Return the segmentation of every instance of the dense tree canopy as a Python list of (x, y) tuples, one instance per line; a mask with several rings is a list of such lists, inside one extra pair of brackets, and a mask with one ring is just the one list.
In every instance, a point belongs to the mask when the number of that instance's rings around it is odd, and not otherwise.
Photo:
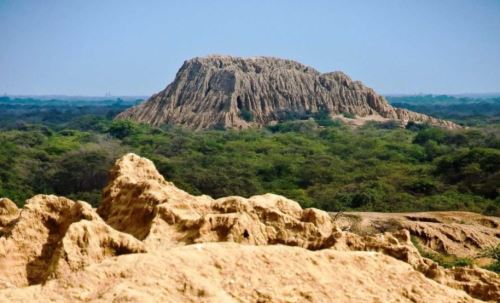
[(238, 131), (195, 131), (172, 127), (155, 128), (127, 121), (112, 121), (108, 115), (85, 115), (58, 124), (22, 123), (7, 126), (0, 133), (0, 195), (9, 197), (21, 205), (25, 199), (37, 193), (54, 193), (88, 201), (96, 205), (100, 199), (100, 191), (106, 182), (107, 172), (116, 158), (127, 152), (135, 152), (154, 161), (160, 172), (169, 180), (193, 194), (207, 194), (217, 197), (232, 195), (248, 196), (269, 192), (285, 195), (307, 207), (312, 206), (332, 211), (343, 210), (404, 211), (431, 210), (468, 210), (500, 216), (500, 139), (498, 126), (492, 125), (479, 128), (450, 131), (412, 124), (405, 129), (386, 124), (371, 124), (358, 128), (348, 127), (323, 115), (317, 115), (301, 121), (287, 121), (265, 129)]

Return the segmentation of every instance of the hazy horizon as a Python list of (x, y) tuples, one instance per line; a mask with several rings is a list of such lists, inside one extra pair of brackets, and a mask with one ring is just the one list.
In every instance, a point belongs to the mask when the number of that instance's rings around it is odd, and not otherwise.
[[(34, 98), (47, 99), (54, 98), (52, 99), (63, 98), (75, 99), (79, 98), (100, 99), (110, 98), (113, 99), (117, 98), (138, 99), (145, 99), (150, 97), (152, 95), (113, 95), (115, 94), (107, 95), (106, 94), (100, 95), (78, 95), (56, 94), (4, 94), (0, 96), (4, 96), (12, 98)], [(380, 94), (383, 96), (389, 97), (418, 96), (422, 96), (431, 95), (435, 96), (444, 95), (454, 97), (460, 97), (483, 98), (495, 98), (500, 97), (500, 92), (485, 92), (483, 93), (461, 93), (457, 94), (443, 93), (436, 94), (430, 93), (392, 93)]]
[(296, 60), (323, 72), (340, 70), (384, 95), (446, 94), (453, 95), (500, 94), (500, 1), (490, 0), (469, 1), (459, 0), (404, 2), (394, 0), (378, 1), (312, 1), (308, 2), (279, 0), (267, 3), (255, 1), (239, 2), (220, 0), (211, 2), (191, 1), (148, 1), (147, 5), (132, 1), (96, 1), (72, 2), (56, 0), (42, 1), (5, 1), (0, 1), (0, 38), (3, 44), (0, 50), (0, 95), (32, 95), (103, 96), (109, 92), (113, 96), (149, 96), (161, 90), (171, 82), (185, 59), (217, 53), (238, 56), (272, 56)]

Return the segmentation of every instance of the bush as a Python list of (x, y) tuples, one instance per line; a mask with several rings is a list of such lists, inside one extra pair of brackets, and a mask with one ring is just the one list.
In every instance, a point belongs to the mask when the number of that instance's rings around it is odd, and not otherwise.
[(103, 142), (99, 145), (92, 145), (80, 148), (81, 149), (69, 152), (59, 157), (52, 172), (48, 172), (45, 181), (47, 188), (53, 188), (54, 192), (59, 195), (67, 195), (76, 194), (84, 197), (84, 192), (92, 192), (99, 191), (106, 185), (108, 172), (120, 152), (120, 148), (109, 142)]
[(348, 112), (344, 112), (342, 115), (346, 118), (351, 119), (355, 119), (356, 117), (356, 115), (352, 113)]
[(485, 268), (500, 274), (500, 245), (495, 245), (497, 246), (492, 246), (485, 249), (479, 254), (479, 257), (485, 257), (494, 259), (494, 262)]
[(413, 143), (417, 144), (422, 145), (430, 141), (433, 141), (437, 143), (443, 143), (445, 138), (446, 138), (446, 131), (442, 129), (438, 128), (424, 128), (417, 133), (417, 135), (413, 141)]
[(253, 113), (250, 111), (246, 109), (241, 109), (240, 112), (240, 117), (244, 120), (248, 122), (252, 122), (254, 119)]
[(494, 199), (500, 195), (500, 151), (495, 149), (485, 148), (472, 148), (450, 154), (440, 159), (437, 163), (435, 173), (441, 175), (446, 181), (457, 185), (465, 192), (471, 192), (482, 196), (486, 198)]
[(329, 113), (323, 110), (321, 110), (314, 114), (313, 113), (313, 117), (317, 124), (324, 127), (337, 126), (338, 124), (338, 122), (333, 121)]
[(136, 133), (137, 133), (138, 128), (134, 122), (126, 120), (116, 120), (111, 123), (111, 124), (108, 130), (108, 133), (112, 136), (119, 139), (123, 139)]
[(430, 125), (423, 123), (418, 123), (411, 121), (410, 121), (406, 124), (405, 128), (413, 132), (417, 132), (430, 127), (428, 126)]
[(462, 267), (467, 267), (472, 265), (473, 261), (469, 258), (460, 258), (456, 256), (452, 255), (446, 255), (429, 251), (421, 246), (419, 239), (411, 235), (411, 240), (413, 244), (417, 249), (421, 256), (432, 260), (437, 263), (441, 266), (445, 268)]

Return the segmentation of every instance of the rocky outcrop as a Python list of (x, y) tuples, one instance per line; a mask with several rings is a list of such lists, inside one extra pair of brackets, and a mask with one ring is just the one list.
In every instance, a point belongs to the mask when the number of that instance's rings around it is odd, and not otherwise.
[(20, 211), (14, 202), (7, 198), (0, 198), (0, 235), (2, 234), (2, 230), (9, 225), (9, 223), (13, 221), (18, 216)]
[(361, 117), (362, 121), (373, 120), (381, 121), (390, 120), (398, 120), (405, 125), (408, 121), (423, 122), (447, 128), (455, 128), (460, 127), (451, 122), (433, 118), (429, 116), (390, 106), (386, 100), (372, 89), (365, 86), (360, 81), (353, 81), (342, 72), (320, 73), (312, 68), (291, 60), (266, 57), (242, 58), (226, 56), (211, 56), (202, 58), (196, 58), (186, 61), (178, 72), (174, 81), (164, 90), (154, 95), (145, 102), (118, 115), (117, 119), (129, 119), (154, 125), (175, 124), (198, 129), (215, 127), (238, 128), (258, 127), (274, 123), (287, 117), (305, 116), (320, 112), (326, 113), (332, 116), (347, 113)]
[[(317, 209), (302, 209), (298, 203), (281, 196), (269, 194), (247, 198), (237, 197), (228, 197), (216, 199), (206, 196), (193, 196), (179, 189), (160, 175), (151, 161), (133, 154), (129, 154), (116, 162), (111, 171), (109, 185), (104, 189), (103, 202), (97, 212), (115, 229), (132, 234), (145, 242), (149, 250), (170, 249), (174, 247), (209, 242), (234, 242), (255, 245), (283, 244), (289, 246), (297, 246), (312, 250), (316, 250), (328, 248), (343, 251), (375, 251), (383, 253), (411, 265), (414, 269), (430, 278), (457, 289), (469, 290), (473, 297), (488, 300), (500, 295), (500, 283), (495, 274), (478, 269), (471, 269), (467, 275), (461, 275), (462, 279), (456, 280), (455, 270), (445, 270), (430, 260), (423, 258), (410, 241), (410, 233), (401, 226), (394, 226), (394, 233), (384, 233), (383, 229), (368, 235), (359, 235), (342, 231), (343, 224), (337, 218)], [(480, 231), (484, 224), (495, 224), (495, 219), (477, 215), (472, 221), (477, 221), (476, 226)], [(493, 228), (485, 233), (493, 238), (487, 238), (482, 242), (478, 242), (479, 247), (496, 243), (494, 232), (500, 230)], [(424, 214), (405, 214), (406, 221), (417, 222), (426, 221)], [(387, 226), (387, 218), (364, 222), (373, 227)], [(444, 218), (444, 212), (440, 228), (446, 228), (446, 223), (450, 222), (452, 215)], [(464, 226), (464, 233), (468, 232), (470, 226)], [(413, 220), (407, 219), (414, 217), (422, 218)], [(460, 222), (465, 222), (464, 215)], [(466, 240), (462, 246), (467, 247)], [(484, 279), (484, 274), (490, 278)]]
[(116, 162), (111, 172), (109, 185), (104, 189), (103, 200), (98, 212), (104, 220), (114, 228), (120, 231), (131, 234), (154, 248), (193, 244), (192, 243), (230, 241), (257, 245), (276, 244), (293, 245), (315, 250), (331, 246), (335, 230), (333, 221), (327, 213), (314, 209), (303, 210), (298, 203), (281, 196), (270, 194), (251, 197), (247, 199), (240, 197), (228, 197), (215, 200), (207, 196), (192, 196), (166, 181), (156, 170), (152, 162), (133, 154), (129, 154)]
[(4, 233), (0, 240), (0, 287), (14, 286), (18, 287), (41, 283), (49, 279), (63, 276), (70, 272), (79, 270), (91, 264), (99, 262), (108, 257), (129, 253), (145, 252), (143, 244), (131, 236), (114, 230), (101, 220), (89, 204), (80, 201), (76, 202), (62, 197), (39, 195), (29, 199), (17, 219), (4, 229)]
[(462, 289), (470, 295), (475, 298), (487, 301), (496, 301), (500, 296), (500, 276), (492, 272), (475, 267), (465, 268), (460, 267), (448, 269), (444, 269), (432, 260), (422, 257), (417, 249), (410, 240), (411, 236), (408, 230), (403, 229), (392, 233), (388, 232), (362, 236), (351, 233), (341, 233), (337, 238), (335, 244), (330, 248), (346, 251), (377, 251), (402, 261), (410, 265), (417, 271), (423, 274), (427, 277), (442, 284), (455, 289)]
[(490, 217), (468, 212), (426, 212), (407, 214), (409, 213), (382, 213), (355, 212), (351, 213), (345, 213), (337, 222), (342, 228), (350, 230), (359, 234), (374, 234), (389, 231), (404, 229), (408, 230), (429, 252), (461, 257), (474, 258), (485, 248), (500, 245), (500, 218)]
[[(72, 302), (201, 302), (469, 302), (496, 301), (500, 296), (500, 277), (496, 274), (476, 267), (444, 269), (432, 261), (421, 256), (410, 240), (410, 231), (399, 228), (393, 231), (356, 234), (348, 231), (340, 218), (316, 209), (302, 209), (296, 202), (277, 195), (267, 194), (248, 198), (232, 197), (216, 199), (206, 196), (193, 196), (179, 189), (160, 175), (151, 161), (129, 153), (118, 160), (110, 173), (109, 183), (103, 192), (103, 200), (97, 212), (84, 202), (53, 196), (40, 195), (28, 200), (21, 212), (5, 201), (0, 218), (7, 212), (16, 218), (8, 220), (0, 240), (0, 301), (17, 302), (63, 301)], [(489, 218), (479, 216), (469, 220), (486, 224)], [(424, 217), (417, 214), (396, 214), (400, 215)]]

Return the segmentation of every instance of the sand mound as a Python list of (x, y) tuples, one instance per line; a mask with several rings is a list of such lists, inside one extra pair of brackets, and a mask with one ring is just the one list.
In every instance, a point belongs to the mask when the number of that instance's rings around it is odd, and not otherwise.
[[(460, 302), (498, 301), (500, 297), (500, 279), (497, 274), (477, 268), (444, 269), (432, 261), (421, 256), (410, 240), (412, 230), (398, 228), (391, 232), (357, 234), (346, 231), (345, 216), (341, 219), (316, 209), (302, 209), (297, 202), (275, 195), (269, 194), (247, 198), (233, 197), (214, 199), (207, 196), (193, 196), (177, 188), (158, 173), (152, 162), (133, 154), (128, 154), (117, 161), (110, 174), (110, 181), (103, 193), (103, 201), (97, 212), (86, 203), (61, 197), (40, 195), (28, 200), (21, 212), (8, 200), (0, 200), (0, 222), (3, 229), (0, 239), (0, 296), (0, 302), (78, 301), (117, 302), (376, 302)], [(451, 224), (490, 229), (497, 232), (496, 219), (470, 215), (468, 223), (450, 221), (432, 222), (407, 218), (415, 214), (395, 214), (397, 222), (432, 223), (438, 228)], [(383, 219), (380, 214), (367, 214), (357, 225), (376, 223)], [(442, 213), (439, 217), (444, 221), (457, 215)]]
[(8, 227), (4, 229), (4, 234), (0, 239), (0, 272), (1, 286), (23, 286), (41, 283), (48, 279), (61, 276), (71, 271), (79, 270), (90, 264), (95, 263), (107, 257), (128, 253), (135, 253), (145, 251), (143, 244), (131, 236), (114, 230), (102, 221), (88, 203), (79, 201), (75, 202), (65, 198), (53, 196), (38, 195), (29, 200), (16, 220)]
[(304, 247), (310, 249), (319, 249), (331, 246), (334, 240), (333, 235), (335, 231), (332, 218), (325, 212), (314, 209), (303, 210), (298, 203), (281, 196), (270, 194), (252, 197), (248, 199), (240, 197), (228, 197), (215, 200), (207, 196), (192, 196), (166, 181), (156, 170), (152, 161), (130, 154), (118, 161), (112, 171), (110, 184), (104, 189), (104, 199), (98, 212), (107, 223), (117, 230), (131, 234), (148, 244), (151, 248), (176, 246), (204, 242), (226, 241), (260, 245), (273, 244), (283, 244)]
[(171, 249), (166, 252), (155, 254), (121, 256), (104, 262), (97, 266), (91, 266), (62, 280), (51, 281), (42, 287), (38, 286), (30, 287), (21, 291), (17, 289), (5, 291), (1, 294), (5, 299), (13, 301), (62, 301), (81, 302), (85, 301), (108, 302), (306, 302), (476, 302), (463, 292), (442, 285), (426, 278), (406, 264), (379, 253), (361, 252), (344, 252), (325, 250), (315, 252), (300, 248), (281, 246), (253, 246), (230, 243), (209, 243), (192, 245)]

